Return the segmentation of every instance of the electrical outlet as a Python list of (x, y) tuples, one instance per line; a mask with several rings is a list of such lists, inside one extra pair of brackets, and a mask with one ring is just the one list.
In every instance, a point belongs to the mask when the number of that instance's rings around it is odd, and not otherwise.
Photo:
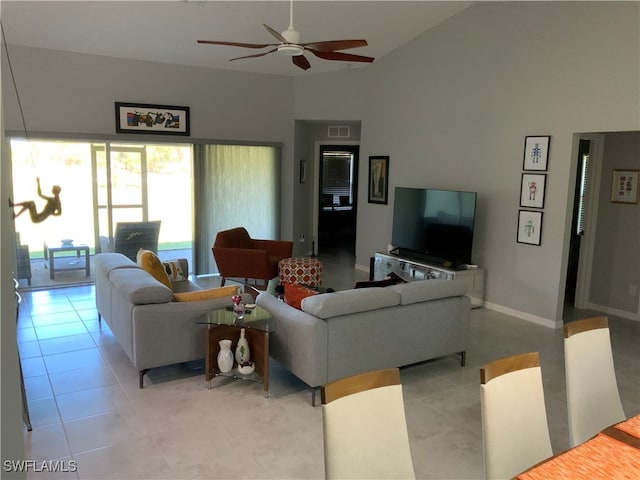
[(636, 284), (630, 284), (628, 290), (628, 294), (631, 296), (637, 296), (638, 294), (638, 285)]
[(305, 235), (304, 234), (300, 234), (299, 238), (299, 242), (302, 243), (304, 243), (305, 239)]

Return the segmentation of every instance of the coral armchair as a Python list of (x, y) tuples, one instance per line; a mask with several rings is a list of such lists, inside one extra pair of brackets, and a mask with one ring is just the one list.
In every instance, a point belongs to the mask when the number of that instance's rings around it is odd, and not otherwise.
[(278, 276), (278, 263), (281, 259), (292, 257), (293, 242), (289, 241), (268, 240), (252, 239), (246, 229), (242, 227), (218, 232), (216, 236), (212, 250), (214, 258), (221, 276), (221, 285), (224, 285), (226, 278), (242, 278), (246, 283), (250, 280), (258, 280), (265, 285), (272, 279)]

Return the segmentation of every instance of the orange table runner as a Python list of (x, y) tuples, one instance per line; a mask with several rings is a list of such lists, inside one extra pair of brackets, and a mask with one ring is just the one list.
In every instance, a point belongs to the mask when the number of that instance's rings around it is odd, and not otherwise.
[(541, 480), (558, 479), (581, 478), (593, 480), (598, 479), (638, 479), (640, 474), (640, 450), (620, 441), (600, 433), (594, 438), (543, 463), (517, 476), (521, 480)]
[(637, 416), (631, 418), (616, 425), (615, 428), (616, 428), (636, 438), (640, 438), (640, 415), (635, 415)]

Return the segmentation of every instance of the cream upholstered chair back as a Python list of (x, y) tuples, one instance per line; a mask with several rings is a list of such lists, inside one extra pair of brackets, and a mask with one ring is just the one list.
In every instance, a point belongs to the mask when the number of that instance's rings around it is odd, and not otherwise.
[(325, 479), (415, 479), (408, 435), (399, 370), (397, 368), (365, 373), (337, 380), (322, 387), (322, 403), (325, 469)]
[(607, 317), (594, 317), (568, 323), (564, 327), (565, 369), (570, 443), (572, 447), (587, 440), (604, 428), (626, 419), (620, 398), (616, 379)]
[(539, 355), (536, 351), (504, 358), (491, 362), (481, 368), (481, 403), (484, 457), (486, 478), (512, 478), (521, 472), (552, 455), (545, 404)]

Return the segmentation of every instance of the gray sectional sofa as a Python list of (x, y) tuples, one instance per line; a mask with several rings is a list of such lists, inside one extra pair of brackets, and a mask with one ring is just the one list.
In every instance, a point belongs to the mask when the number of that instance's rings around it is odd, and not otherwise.
[(367, 371), (407, 365), (455, 353), (460, 354), (462, 366), (465, 362), (471, 309), (470, 299), (466, 295), (467, 287), (460, 282), (444, 280), (425, 280), (384, 287), (373, 287), (320, 294), (303, 299), (300, 311), (268, 293), (259, 294), (255, 302), (274, 316), (275, 331), (270, 338), (270, 355), (309, 386), (315, 388), (335, 379)]
[[(217, 308), (223, 308), (230, 303), (230, 298), (225, 298), (188, 302), (173, 302), (173, 293), (200, 290), (199, 286), (187, 280), (173, 284), (174, 292), (164, 285), (122, 254), (116, 253), (103, 253), (95, 256), (96, 300), (99, 317), (107, 323), (124, 351), (139, 371), (139, 387), (143, 388), (143, 376), (151, 368), (196, 360), (204, 358), (204, 332), (206, 327), (195, 323), (196, 319)], [(183, 272), (189, 272), (186, 259), (181, 259)], [(247, 303), (254, 298), (245, 293)]]

